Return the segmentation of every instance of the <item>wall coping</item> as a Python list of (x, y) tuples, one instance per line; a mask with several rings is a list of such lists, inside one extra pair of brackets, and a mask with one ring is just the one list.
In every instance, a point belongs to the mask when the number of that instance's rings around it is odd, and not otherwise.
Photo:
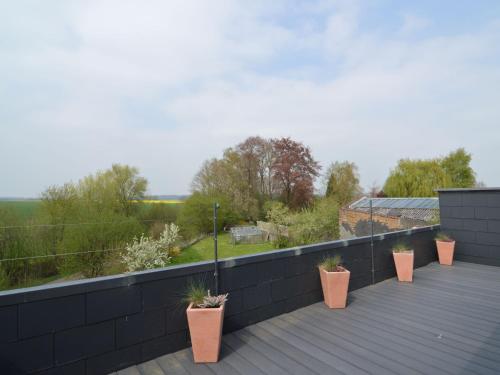
[(437, 189), (434, 191), (441, 192), (481, 192), (496, 191), (500, 191), (500, 187), (485, 187), (483, 188), (449, 188)]
[[(170, 266), (162, 268), (116, 275), (71, 281), (47, 285), (9, 290), (0, 292), (0, 306), (4, 306), (66, 296), (76, 294), (81, 294), (90, 292), (129, 286), (142, 283), (172, 278), (209, 271), (213, 269), (213, 261), (202, 261), (193, 263)], [(219, 264), (219, 269), (230, 268), (248, 264), (297, 256), (302, 254), (319, 252), (328, 249), (342, 248), (352, 245), (370, 242), (370, 235), (351, 239), (339, 240), (265, 252), (230, 258), (220, 259)], [(372, 240), (377, 241), (423, 232), (433, 231), (439, 228), (440, 224), (429, 226), (374, 235)]]

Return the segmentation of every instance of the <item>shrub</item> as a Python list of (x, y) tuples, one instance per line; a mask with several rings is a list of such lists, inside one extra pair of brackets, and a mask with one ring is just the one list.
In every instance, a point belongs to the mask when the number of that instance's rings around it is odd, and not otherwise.
[(175, 224), (171, 223), (170, 225), (165, 225), (165, 228), (158, 241), (143, 235), (138, 239), (134, 239), (132, 244), (127, 245), (125, 253), (122, 255), (122, 259), (130, 272), (134, 271), (162, 267), (169, 263), (171, 259), (171, 252), (177, 239), (178, 239), (179, 229)]
[(285, 248), (290, 246), (290, 241), (288, 235), (288, 225), (290, 224), (290, 220), (291, 216), (288, 207), (281, 202), (274, 202), (267, 207), (269, 207), (268, 211), (266, 215), (267, 220), (273, 225), (273, 230), (274, 230), (272, 243), (275, 248)]
[(275, 231), (275, 238), (272, 244), (277, 248), (281, 248), (293, 245), (301, 245), (310, 244), (333, 240), (339, 238), (338, 206), (336, 202), (328, 198), (317, 200), (313, 207), (305, 209), (295, 213), (291, 213), (288, 208), (280, 202), (276, 202), (270, 206), (267, 216), (268, 221), (274, 225)]

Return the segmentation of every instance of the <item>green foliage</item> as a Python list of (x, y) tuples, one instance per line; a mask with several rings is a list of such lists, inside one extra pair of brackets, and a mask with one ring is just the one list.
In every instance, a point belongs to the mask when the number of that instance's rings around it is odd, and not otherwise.
[(336, 255), (334, 256), (330, 256), (325, 258), (319, 265), (319, 267), (324, 269), (328, 272), (332, 272), (339, 271), (339, 267), (341, 266), (342, 260), (341, 256), (340, 255)]
[(411, 250), (408, 244), (407, 244), (403, 242), (398, 242), (392, 247), (393, 252), (397, 253), (406, 252), (410, 252)]
[(471, 167), (470, 164), (472, 158), (471, 154), (466, 152), (464, 148), (460, 148), (453, 152), (452, 152), (442, 159), (441, 163), (442, 167), (451, 180), (450, 187), (461, 188), (467, 188), (474, 187), (476, 183), (475, 173)]
[(290, 211), (288, 207), (284, 203), (275, 201), (270, 204), (266, 217), (268, 221), (278, 226), (281, 225), (288, 225), (290, 221)]
[(268, 209), (266, 217), (268, 221), (273, 225), (273, 238), (272, 243), (275, 248), (285, 248), (290, 246), (291, 242), (289, 238), (288, 227), (290, 223), (291, 217), (289, 208), (284, 203), (280, 202), (274, 202), (268, 205), (269, 209)]
[(203, 303), (204, 298), (207, 294), (207, 290), (205, 284), (198, 281), (191, 280), (188, 284), (183, 301), (183, 302), (188, 303), (192, 303), (195, 307)]
[(222, 196), (214, 196), (202, 193), (195, 192), (184, 203), (179, 215), (177, 222), (181, 230), (182, 236), (186, 239), (193, 238), (200, 234), (213, 232), (213, 206), (214, 202), (218, 202), (220, 206), (218, 213), (218, 230), (222, 230), (225, 226), (232, 224), (237, 224), (241, 218), (235, 212), (231, 204), (227, 198)]
[(19, 258), (29, 256), (29, 250), (26, 241), (27, 237), (26, 228), (3, 228), (7, 226), (16, 226), (22, 223), (21, 219), (13, 209), (9, 208), (0, 208), (0, 237), (0, 259), (5, 260), (0, 263), (1, 276), (3, 280), (3, 284), (10, 285), (14, 285), (23, 281), (26, 277), (26, 270), (29, 263), (27, 260), (17, 261), (10, 261), (6, 259)]
[(42, 200), (39, 220), (52, 226), (48, 227), (42, 238), (49, 244), (48, 248), (53, 255), (81, 253), (59, 257), (58, 267), (62, 273), (79, 272), (90, 278), (104, 274), (106, 262), (136, 236), (140, 235), (145, 229), (136, 217), (140, 212), (140, 204), (132, 202), (143, 197), (147, 186), (147, 181), (143, 178), (138, 176), (138, 170), (132, 167), (115, 164), (109, 170), (101, 171), (85, 177), (76, 184), (68, 183), (61, 186), (50, 187), (42, 193)]
[(163, 231), (166, 223), (176, 223), (183, 206), (182, 204), (144, 203), (138, 215), (139, 220), (143, 223), (152, 238), (158, 239)]
[(438, 195), (435, 190), (439, 188), (450, 186), (450, 179), (441, 166), (439, 160), (416, 160), (404, 159), (400, 160), (396, 168), (392, 170), (384, 186), (383, 190), (385, 194), (390, 197), (429, 197)]
[(126, 243), (139, 236), (143, 233), (144, 227), (140, 224), (136, 218), (124, 216), (110, 211), (104, 212), (99, 212), (87, 207), (87, 209), (82, 209), (79, 214), (75, 219), (80, 223), (88, 223), (84, 225), (72, 226), (66, 227), (63, 239), (58, 244), (58, 253), (82, 253), (77, 255), (63, 257), (64, 262), (61, 266), (63, 273), (77, 272), (81, 272), (87, 277), (95, 277), (104, 274), (104, 268), (106, 261), (115, 256), (125, 247)]
[(80, 180), (77, 186), (78, 196), (93, 206), (98, 211), (105, 211), (110, 210), (125, 216), (130, 216), (137, 213), (141, 204), (133, 201), (142, 199), (147, 189), (147, 180), (139, 175), (138, 168), (117, 164), (113, 164), (110, 170), (100, 171), (92, 175), (87, 176)]
[(467, 153), (461, 148), (442, 158), (424, 160), (417, 160), (403, 159), (399, 161), (397, 166), (391, 172), (385, 183), (383, 190), (386, 195), (390, 197), (429, 197), (437, 195), (436, 189), (442, 188), (465, 187), (473, 187), (475, 184), (475, 174), (470, 165), (471, 155)]
[(316, 201), (313, 207), (304, 210), (291, 216), (290, 221), (291, 223), (289, 227), (290, 231), (290, 236), (295, 245), (301, 245), (317, 243), (337, 239), (339, 238), (339, 226), (338, 205), (334, 200), (327, 198)]
[(443, 232), (438, 232), (435, 238), (435, 240), (439, 241), (450, 242), (454, 240), (447, 234)]
[(267, 217), (268, 221), (274, 225), (274, 238), (273, 245), (277, 248), (282, 248), (294, 245), (300, 245), (311, 244), (340, 238), (339, 237), (339, 228), (338, 205), (333, 199), (326, 198), (316, 200), (313, 206), (294, 213), (290, 212), (287, 206), (280, 202), (273, 204), (268, 212)]
[(336, 201), (340, 207), (344, 207), (353, 201), (361, 195), (362, 190), (359, 184), (359, 176), (358, 169), (355, 163), (351, 163), (347, 161), (342, 162), (336, 162), (330, 165), (325, 175), (326, 179), (326, 196)]
[(154, 221), (162, 223), (170, 223), (176, 221), (183, 206), (183, 204), (174, 204), (152, 203), (146, 203), (142, 205), (141, 210), (138, 216), (141, 221)]

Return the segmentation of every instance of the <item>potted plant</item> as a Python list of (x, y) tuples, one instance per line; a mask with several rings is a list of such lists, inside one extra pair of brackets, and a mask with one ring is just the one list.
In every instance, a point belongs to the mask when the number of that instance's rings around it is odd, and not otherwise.
[(337, 255), (335, 256), (326, 258), (318, 265), (324, 298), (325, 304), (330, 308), (345, 308), (346, 306), (349, 282), (350, 275), (350, 271), (341, 266), (341, 257)]
[(455, 240), (454, 240), (446, 234), (440, 231), (435, 238), (438, 253), (439, 263), (442, 265), (452, 265), (455, 245)]
[(410, 249), (409, 246), (403, 243), (397, 243), (393, 248), (393, 256), (397, 272), (398, 280), (404, 282), (412, 282), (413, 276), (414, 254), (413, 250)]
[(194, 362), (199, 363), (209, 363), (218, 361), (220, 351), (224, 313), (225, 304), (227, 300), (228, 294), (224, 294), (216, 296), (212, 296), (209, 290), (205, 294), (205, 288), (201, 285), (193, 284), (189, 286), (186, 300), (190, 303), (186, 311), (192, 346)]

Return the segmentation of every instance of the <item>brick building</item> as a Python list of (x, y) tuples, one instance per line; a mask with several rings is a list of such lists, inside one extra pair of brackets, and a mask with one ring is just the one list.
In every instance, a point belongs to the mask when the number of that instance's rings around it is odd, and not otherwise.
[(382, 233), (402, 229), (406, 229), (428, 225), (437, 221), (439, 216), (439, 203), (438, 198), (372, 198), (364, 197), (345, 207), (340, 209), (340, 228), (341, 238), (348, 238), (366, 236), (371, 234), (370, 213), (370, 199), (372, 203), (373, 233)]

